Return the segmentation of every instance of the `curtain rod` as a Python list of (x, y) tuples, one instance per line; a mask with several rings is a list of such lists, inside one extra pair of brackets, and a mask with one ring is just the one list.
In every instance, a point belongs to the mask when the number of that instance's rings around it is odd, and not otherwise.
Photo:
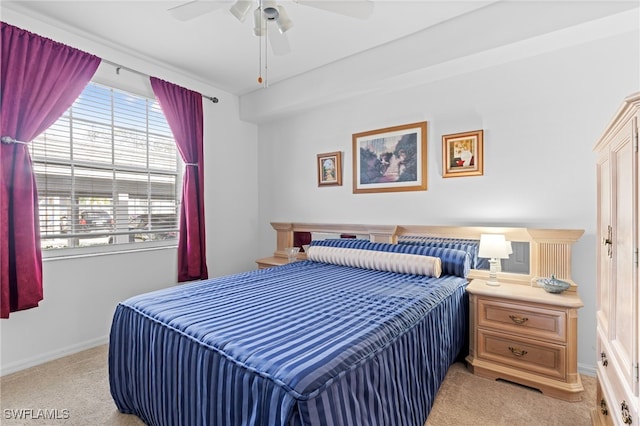
[[(110, 61), (103, 59), (102, 58), (102, 62), (104, 62), (116, 67), (116, 75), (117, 73), (119, 76), (120, 70), (124, 70), (146, 77), (151, 77), (151, 76), (145, 73), (126, 67)], [(209, 96), (201, 94), (202, 96), (203, 97), (209, 100), (214, 103), (218, 103), (219, 99), (216, 97)]]

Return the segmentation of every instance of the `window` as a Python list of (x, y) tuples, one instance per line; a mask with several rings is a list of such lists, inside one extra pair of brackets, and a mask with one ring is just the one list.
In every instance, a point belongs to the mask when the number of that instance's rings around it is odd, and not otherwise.
[(152, 241), (163, 241), (168, 244), (175, 244), (178, 231), (178, 210), (183, 165), (167, 122), (157, 101), (91, 82), (77, 100), (61, 118), (29, 145), (38, 188), (41, 239), (43, 249), (52, 249), (101, 245), (134, 244)]

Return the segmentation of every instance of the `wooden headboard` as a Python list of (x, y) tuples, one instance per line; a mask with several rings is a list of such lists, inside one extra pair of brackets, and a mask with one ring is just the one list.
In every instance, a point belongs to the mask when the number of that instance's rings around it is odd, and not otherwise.
[[(493, 233), (504, 234), (507, 241), (528, 242), (530, 246), (529, 274), (498, 272), (498, 280), (518, 284), (533, 285), (537, 279), (554, 275), (559, 279), (570, 282), (572, 286), (569, 292), (577, 292), (577, 287), (571, 276), (572, 245), (583, 235), (584, 230), (564, 229), (545, 229), (506, 227), (429, 226), (421, 225), (390, 225), (293, 223), (274, 222), (270, 224), (276, 232), (276, 249), (273, 256), (287, 258), (285, 248), (293, 245), (295, 233), (300, 232), (367, 235), (370, 241), (396, 244), (401, 236), (454, 238), (479, 240), (481, 234)], [(488, 271), (472, 269), (468, 278), (488, 279)]]

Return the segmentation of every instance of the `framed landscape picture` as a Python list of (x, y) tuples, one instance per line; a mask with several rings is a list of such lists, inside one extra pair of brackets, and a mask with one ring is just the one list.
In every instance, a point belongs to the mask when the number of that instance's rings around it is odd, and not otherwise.
[(483, 175), (483, 130), (477, 130), (468, 132), (446, 135), (442, 135), (443, 177), (445, 178)]
[(342, 185), (342, 158), (341, 152), (330, 152), (332, 153), (318, 154), (317, 157), (318, 181), (318, 186)]
[(352, 135), (353, 150), (353, 193), (395, 192), (427, 190), (427, 122), (421, 122), (374, 130), (358, 133)]

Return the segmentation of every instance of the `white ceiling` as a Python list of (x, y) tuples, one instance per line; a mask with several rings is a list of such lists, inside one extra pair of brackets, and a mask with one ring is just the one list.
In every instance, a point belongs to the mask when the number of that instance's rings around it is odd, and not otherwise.
[[(237, 95), (243, 95), (263, 88), (256, 82), (259, 74), (259, 38), (253, 35), (253, 23), (250, 17), (242, 24), (228, 10), (234, 0), (223, 1), (223, 7), (185, 22), (174, 19), (167, 10), (186, 2), (181, 0), (106, 1), (102, 0), (64, 1), (3, 0), (2, 6), (92, 39), (116, 46), (121, 50), (180, 70), (187, 75)], [(523, 21), (522, 14), (515, 20), (506, 15), (496, 22), (503, 22), (506, 28), (480, 27), (475, 29), (479, 38), (491, 37), (493, 46), (512, 41), (514, 28), (523, 32), (522, 37), (538, 35), (542, 32), (556, 30), (561, 26), (615, 13), (638, 5), (638, 0), (612, 1), (581, 1), (577, 0), (528, 2), (520, 0), (503, 1), (375, 0), (373, 13), (368, 19), (360, 20), (295, 3), (290, 0), (281, 0), (295, 26), (286, 33), (291, 47), (291, 54), (276, 57), (269, 50), (267, 58), (268, 69), (266, 76), (270, 85), (308, 73), (322, 66), (333, 66), (347, 58), (351, 60), (363, 52), (370, 53), (376, 48), (383, 52), (399, 40), (408, 40), (427, 30), (457, 22), (468, 27), (470, 14), (477, 13), (493, 3), (546, 4), (536, 7), (537, 15)], [(585, 9), (593, 10), (586, 17), (558, 20), (551, 5), (567, 4), (581, 15)], [(450, 30), (447, 37), (437, 41), (446, 51), (448, 39), (457, 44), (451, 49), (460, 49), (461, 42)], [(560, 22), (547, 28), (541, 23), (551, 20)], [(477, 40), (465, 39), (462, 44), (472, 46)], [(542, 28), (536, 31), (522, 30), (528, 26)], [(416, 38), (415, 50), (420, 51), (420, 39)], [(571, 8), (564, 7), (561, 13), (571, 13)], [(381, 69), (389, 65), (380, 60)], [(460, 28), (466, 34), (469, 28)], [(550, 13), (545, 16), (545, 6)], [(200, 0), (206, 2), (221, 0)]]
[[(233, 0), (199, 0), (203, 2), (222, 3), (222, 7), (187, 21), (178, 21), (167, 10), (187, 2), (182, 0), (172, 1), (25, 1), (3, 1), (3, 5), (33, 16), (43, 17), (45, 21), (69, 26), (91, 35), (100, 40), (123, 46), (128, 50), (172, 66), (235, 94), (242, 94), (262, 88), (256, 81), (259, 74), (259, 38), (253, 35), (253, 22), (250, 16), (242, 24), (229, 11)], [(271, 84), (405, 36), (482, 6), (492, 1), (407, 1), (395, 0), (375, 1), (373, 14), (367, 19), (356, 19), (285, 0), (279, 0), (279, 4), (285, 7), (295, 26), (286, 33), (292, 52), (283, 56), (275, 56), (269, 48), (266, 59), (268, 67), (266, 76)]]

